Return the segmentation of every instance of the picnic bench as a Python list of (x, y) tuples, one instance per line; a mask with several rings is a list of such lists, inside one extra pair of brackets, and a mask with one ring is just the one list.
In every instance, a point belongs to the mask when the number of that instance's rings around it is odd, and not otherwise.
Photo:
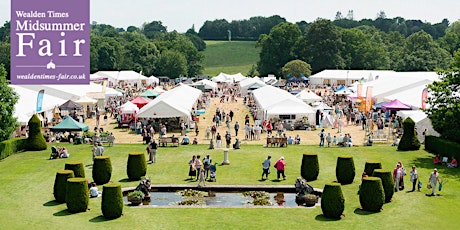
[(98, 142), (103, 143), (107, 143), (109, 146), (113, 146), (115, 138), (114, 136), (105, 136), (103, 137), (93, 136), (92, 141), (92, 143), (96, 143)]
[(179, 138), (177, 137), (160, 137), (159, 140), (159, 146), (160, 146), (164, 147), (168, 145), (168, 143), (172, 143), (173, 146), (179, 146)]
[(287, 147), (287, 138), (283, 137), (267, 137), (267, 142), (266, 146), (269, 147)]

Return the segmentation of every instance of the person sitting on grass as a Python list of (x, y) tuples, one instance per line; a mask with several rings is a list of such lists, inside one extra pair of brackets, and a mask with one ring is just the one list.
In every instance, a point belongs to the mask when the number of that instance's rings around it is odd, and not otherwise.
[(433, 162), (433, 164), (436, 164), (434, 165), (438, 164), (438, 165), (442, 164), (440, 155), (438, 154), (437, 154), (434, 159)]
[(90, 190), (89, 188), (90, 198), (95, 198), (100, 196), (101, 194), (98, 190), (97, 186), (96, 188), (96, 184), (97, 183), (93, 182), (91, 184)]
[(457, 161), (455, 157), (456, 156), (452, 156), (452, 160), (450, 164), (449, 162), (447, 166), (450, 168), (456, 168), (458, 165)]
[(182, 143), (180, 144), (184, 145), (188, 145), (189, 143), (189, 137), (186, 135), (185, 135), (182, 140)]
[(196, 137), (195, 137), (192, 142), (193, 145), (197, 145), (198, 143), (198, 141)]

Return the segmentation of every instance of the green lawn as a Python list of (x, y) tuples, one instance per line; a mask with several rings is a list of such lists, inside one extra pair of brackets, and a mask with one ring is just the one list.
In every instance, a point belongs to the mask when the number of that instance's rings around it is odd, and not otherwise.
[(222, 72), (229, 74), (234, 74), (241, 72), (244, 76), (249, 72), (253, 64), (256, 64), (259, 59), (260, 48), (255, 48), (255, 41), (206, 41), (207, 46), (205, 51), (203, 52), (205, 56), (204, 69), (203, 75), (215, 76)]
[[(239, 150), (229, 152), (230, 165), (217, 167), (217, 184), (294, 184), (295, 179), (300, 173), (300, 164), (303, 153), (318, 153), (320, 166), (319, 180), (309, 183), (315, 187), (323, 188), (324, 184), (335, 180), (335, 167), (337, 155), (353, 155), (356, 169), (355, 183), (342, 186), (345, 199), (345, 218), (337, 221), (323, 218), (321, 208), (150, 208), (132, 208), (125, 206), (123, 216), (115, 220), (107, 221), (102, 217), (100, 206), (101, 198), (90, 199), (89, 211), (72, 215), (66, 211), (66, 205), (53, 202), (54, 198), (52, 192), (56, 171), (64, 168), (65, 162), (78, 160), (83, 162), (86, 167), (86, 177), (91, 181), (91, 145), (67, 145), (72, 158), (68, 159), (47, 160), (50, 150), (38, 152), (25, 152), (13, 155), (0, 162), (0, 221), (3, 229), (171, 229), (190, 229), (191, 225), (204, 228), (235, 229), (333, 229), (341, 228), (346, 229), (455, 229), (460, 207), (460, 183), (457, 169), (448, 169), (444, 166), (438, 168), (440, 175), (449, 180), (441, 192), (441, 196), (433, 197), (424, 196), (429, 191), (425, 188), (429, 174), (433, 168), (432, 155), (423, 150), (411, 152), (397, 152), (394, 147), (384, 146), (341, 148), (320, 148), (316, 146), (290, 146), (286, 148), (266, 148), (256, 145), (251, 146), (245, 145)], [(407, 189), (394, 195), (392, 202), (384, 205), (381, 213), (368, 213), (360, 210), (359, 198), (356, 194), (364, 164), (367, 159), (381, 160), (384, 169), (393, 169), (397, 161), (402, 161), (408, 171), (413, 163), (417, 165), (424, 187), (421, 192), (407, 193)], [(147, 173), (154, 183), (180, 184), (195, 183), (186, 181), (188, 170), (187, 163), (192, 154), (210, 154), (214, 162), (221, 162), (223, 158), (222, 150), (208, 150), (206, 144), (196, 146), (187, 146), (160, 148), (158, 152), (158, 163), (149, 165)], [(135, 186), (138, 182), (127, 181), (126, 171), (127, 153), (145, 151), (145, 145), (117, 145), (113, 147), (106, 147), (105, 154), (111, 157), (113, 168), (112, 181), (121, 183), (123, 187)], [(287, 164), (286, 168), (287, 180), (279, 182), (270, 181), (260, 182), (261, 163), (268, 154), (272, 155), (273, 162), (281, 156), (285, 156)], [(406, 176), (406, 188), (410, 187), (408, 176)], [(272, 172), (271, 179), (276, 176)]]

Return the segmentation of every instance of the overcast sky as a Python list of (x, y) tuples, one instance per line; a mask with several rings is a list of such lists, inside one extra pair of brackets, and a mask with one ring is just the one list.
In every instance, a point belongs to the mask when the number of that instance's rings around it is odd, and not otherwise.
[[(91, 0), (91, 15), (90, 22), (95, 21), (101, 24), (109, 24), (115, 27), (126, 28), (131, 25), (139, 27), (145, 22), (160, 21), (167, 27), (168, 31), (175, 30), (182, 33), (194, 25), (197, 32), (206, 20), (225, 19), (229, 21), (247, 19), (253, 16), (265, 16), (280, 15), (290, 22), (306, 21), (311, 22), (320, 17), (333, 20), (337, 11), (341, 11), (345, 17), (349, 10), (353, 10), (355, 20), (366, 18), (375, 19), (378, 12), (383, 10), (389, 18), (400, 16), (406, 19), (419, 19), (426, 22), (437, 23), (446, 17), (451, 23), (460, 19), (460, 0), (454, 0), (326, 0), (315, 1), (299, 0), (229, 0), (225, 1), (219, 0)], [(5, 21), (10, 20), (10, 0), (0, 0), (0, 19), (1, 25)]]

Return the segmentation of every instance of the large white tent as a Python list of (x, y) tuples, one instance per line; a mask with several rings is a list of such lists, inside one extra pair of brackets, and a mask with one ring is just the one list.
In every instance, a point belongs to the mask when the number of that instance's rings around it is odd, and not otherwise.
[(267, 85), (253, 91), (254, 99), (259, 109), (256, 117), (263, 119), (267, 119), (275, 117), (279, 117), (279, 115), (295, 115), (295, 120), (299, 119), (303, 117), (308, 117), (310, 122), (314, 121), (315, 112), (310, 106), (306, 104), (301, 100), (292, 95), (286, 91), (272, 86)]
[(147, 82), (148, 78), (140, 73), (130, 70), (126, 70), (128, 71), (99, 71), (94, 74), (97, 75), (107, 78), (108, 81), (113, 84), (116, 85), (121, 81), (129, 83), (134, 83), (141, 84), (143, 80)]
[(216, 76), (211, 79), (214, 82), (223, 82), (228, 83), (239, 82), (247, 78), (240, 73), (234, 74), (226, 74), (221, 72), (220, 74)]
[(52, 110), (57, 106), (67, 101), (67, 100), (49, 94), (46, 90), (43, 96), (42, 105), (42, 111), (36, 111), (37, 96), (40, 89), (36, 90), (31, 90), (33, 89), (26, 88), (21, 85), (10, 85), (11, 89), (12, 87), (19, 97), (18, 103), (15, 105), (14, 116), (19, 119), (17, 121), (23, 124), (26, 124), (32, 115), (38, 112), (45, 112), (45, 116), (51, 121), (53, 117)]
[(242, 95), (247, 95), (247, 93), (251, 91), (262, 87), (267, 85), (264, 82), (258, 78), (247, 78), (239, 82), (240, 90)]
[(304, 90), (301, 91), (301, 92), (296, 95), (295, 96), (303, 101), (308, 104), (311, 103), (322, 101), (322, 97), (321, 97), (310, 91)]
[(417, 128), (417, 132), (419, 140), (423, 140), (423, 136), (422, 135), (424, 129), (426, 128), (427, 130), (427, 134), (430, 135), (436, 136), (440, 136), (440, 134), (434, 130), (431, 121), (425, 113), (421, 110), (402, 110), (397, 112), (397, 115), (401, 117), (404, 120), (409, 117), (415, 122), (415, 127)]
[(320, 84), (343, 85), (347, 85), (351, 84), (356, 81), (362, 80), (367, 81), (371, 81), (382, 77), (395, 72), (394, 71), (388, 70), (324, 70), (320, 72), (310, 76), (310, 84)]
[(140, 109), (137, 117), (142, 118), (163, 118), (180, 117), (189, 122), (191, 119), (191, 113), (193, 109), (195, 109), (197, 101), (201, 95), (201, 91), (192, 87), (182, 84), (170, 90), (165, 92), (156, 98)]
[(202, 80), (196, 82), (190, 85), (192, 86), (196, 86), (203, 85), (205, 89), (210, 90), (215, 90), (213, 91), (217, 90), (218, 86), (218, 84), (217, 83), (206, 79), (202, 79)]

